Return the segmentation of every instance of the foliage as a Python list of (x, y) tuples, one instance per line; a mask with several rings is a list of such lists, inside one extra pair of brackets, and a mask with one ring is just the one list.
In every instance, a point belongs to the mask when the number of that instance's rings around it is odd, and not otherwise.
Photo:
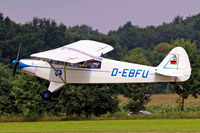
[(144, 84), (125, 84), (124, 86), (123, 84), (122, 94), (123, 92), (124, 96), (129, 98), (128, 103), (124, 106), (125, 110), (127, 110), (131, 112), (138, 113), (140, 109), (141, 110), (145, 110), (145, 105), (149, 102), (151, 94), (150, 96), (149, 92), (150, 94), (150, 85)]
[[(196, 48), (196, 47), (195, 43), (192, 43), (191, 41), (183, 39), (178, 39), (174, 41), (172, 41), (171, 49), (172, 48), (178, 46), (182, 46), (186, 51), (188, 54), (190, 60), (192, 71), (190, 78), (185, 82), (181, 83), (181, 84), (185, 89), (184, 91), (181, 89), (176, 85), (175, 84), (173, 88), (175, 89), (176, 93), (182, 97), (182, 100), (187, 99), (190, 93), (191, 94), (192, 94), (196, 99), (199, 91), (199, 80), (198, 80), (200, 77), (200, 63), (198, 61), (200, 58), (198, 51)], [(184, 109), (183, 107), (184, 101), (181, 102), (182, 106), (182, 110)]]
[(199, 91), (200, 66), (199, 62), (200, 34), (200, 14), (183, 19), (182, 17), (178, 16), (169, 24), (164, 23), (158, 27), (150, 26), (143, 28), (134, 25), (130, 22), (128, 22), (115, 31), (111, 31), (106, 35), (99, 32), (86, 25), (67, 27), (63, 24), (58, 24), (53, 20), (43, 18), (43, 19), (35, 17), (33, 20), (24, 24), (18, 24), (14, 22), (9, 18), (0, 13), (0, 70), (1, 74), (0, 81), (0, 115), (12, 115), (12, 114), (28, 116), (41, 115), (82, 115), (88, 117), (94, 115), (98, 116), (107, 113), (115, 113), (118, 109), (118, 101), (115, 97), (116, 91), (121, 90), (130, 100), (126, 108), (133, 111), (137, 111), (144, 108), (144, 106), (149, 100), (149, 88), (160, 88), (153, 91), (156, 93), (160, 93), (166, 91), (161, 89), (166, 85), (156, 85), (138, 84), (134, 85), (130, 84), (124, 85), (102, 85), (71, 85), (67, 86), (59, 92), (57, 92), (57, 96), (49, 101), (43, 101), (38, 94), (39, 94), (48, 87), (48, 82), (40, 79), (22, 75), (17, 76), (14, 81), (11, 76), (10, 63), (16, 56), (19, 44), (22, 44), (21, 58), (27, 58), (33, 53), (55, 48), (83, 39), (90, 39), (106, 43), (111, 45), (116, 49), (105, 56), (110, 58), (148, 65), (156, 66), (159, 64), (170, 49), (176, 46), (181, 46), (185, 48), (189, 56), (192, 69), (192, 74), (189, 80), (181, 84), (187, 89), (183, 93), (175, 84), (173, 91), (174, 91), (184, 98), (187, 98), (190, 93), (196, 98)]
[(46, 108), (50, 113), (50, 110), (46, 107), (44, 108), (44, 102), (40, 95), (42, 89), (45, 88), (47, 88), (34, 77), (30, 77), (26, 75), (17, 75), (16, 79), (12, 81), (12, 89), (11, 93), (14, 98), (13, 101), (14, 103), (13, 108), (15, 108), (15, 109), (14, 113), (20, 115), (27, 116), (31, 116), (44, 115), (46, 110), (44, 109)]
[[(147, 104), (150, 99), (150, 97), (149, 93), (150, 93), (149, 89), (150, 85), (148, 84), (124, 84), (126, 85), (121, 85), (122, 87), (122, 92), (125, 96), (129, 98), (129, 100), (127, 104), (124, 108), (132, 112), (137, 113), (140, 111), (138, 110), (144, 110), (145, 108), (145, 104)], [(147, 53), (144, 49), (140, 48), (135, 48), (130, 51), (124, 56), (124, 60), (130, 62), (138, 63), (139, 64), (150, 65), (150, 63), (147, 59)]]
[(154, 47), (154, 50), (158, 52), (159, 53), (166, 54), (170, 51), (169, 50), (170, 45), (171, 44), (162, 42), (158, 44)]
[(0, 115), (20, 115), (28, 117), (38, 116), (53, 115), (59, 116), (66, 115), (84, 115), (88, 117), (92, 115), (99, 116), (103, 114), (110, 113), (112, 114), (118, 111), (118, 102), (117, 98), (113, 95), (115, 90), (113, 90), (107, 86), (93, 85), (70, 85), (65, 87), (61, 92), (56, 92), (57, 96), (55, 96), (49, 101), (44, 101), (39, 94), (45, 89), (47, 88), (46, 81), (25, 75), (17, 75), (14, 80), (11, 76), (11, 72), (9, 68), (2, 64), (0, 64), (0, 70), (1, 74), (0, 83)]
[(114, 96), (113, 95), (115, 90), (112, 89), (107, 86), (103, 85), (70, 85), (64, 88), (67, 88), (62, 91), (60, 97), (59, 104), (64, 105), (66, 106), (62, 107), (61, 107), (63, 112), (66, 112), (67, 115), (74, 115), (74, 114), (79, 116), (83, 114), (87, 117), (89, 117), (92, 115), (99, 116), (103, 114), (110, 113), (112, 114), (119, 110), (118, 107), (118, 101), (116, 97)]
[(147, 53), (144, 49), (140, 48), (136, 48), (131, 50), (124, 56), (123, 60), (129, 62), (140, 64), (146, 65), (150, 65), (150, 63), (147, 59)]
[(14, 102), (13, 104), (13, 97), (11, 95), (11, 89), (12, 85), (11, 83), (12, 79), (11, 74), (11, 70), (5, 65), (1, 63), (0, 64), (0, 75), (1, 73), (0, 80), (0, 115), (4, 115), (11, 114), (13, 110), (14, 111), (13, 106)]

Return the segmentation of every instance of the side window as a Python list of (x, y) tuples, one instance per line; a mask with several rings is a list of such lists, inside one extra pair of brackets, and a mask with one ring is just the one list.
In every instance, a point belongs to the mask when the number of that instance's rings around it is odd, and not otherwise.
[(60, 65), (62, 63), (60, 61), (56, 61), (50, 60), (50, 63), (53, 64)]
[(74, 64), (72, 63), (68, 63), (68, 66), (72, 67), (81, 68), (85, 68), (96, 69), (100, 69), (101, 67), (101, 62), (96, 60), (88, 60), (90, 61), (86, 61)]
[(70, 63), (69, 62), (67, 66), (74, 67), (78, 67), (78, 64)]
[(50, 63), (53, 64), (54, 64), (53, 60), (50, 60)]
[(101, 67), (101, 62), (96, 60), (88, 60), (90, 61), (86, 61), (84, 64), (84, 67), (87, 68), (96, 69), (100, 69)]
[(89, 68), (96, 69), (100, 69), (101, 67), (101, 62), (96, 60), (91, 60), (88, 65)]
[(54, 64), (59, 65), (60, 65), (60, 61), (54, 61)]

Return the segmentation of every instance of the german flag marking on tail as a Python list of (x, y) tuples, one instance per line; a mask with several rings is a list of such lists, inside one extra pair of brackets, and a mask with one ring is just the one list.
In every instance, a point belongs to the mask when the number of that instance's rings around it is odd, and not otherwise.
[(177, 64), (178, 60), (178, 59), (177, 55), (174, 55), (174, 56), (170, 62), (170, 64)]

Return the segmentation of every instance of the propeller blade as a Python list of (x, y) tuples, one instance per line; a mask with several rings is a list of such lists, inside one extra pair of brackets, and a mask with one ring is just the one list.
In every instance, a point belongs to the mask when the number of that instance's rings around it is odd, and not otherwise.
[(15, 76), (17, 69), (17, 68), (19, 65), (19, 59), (21, 48), (21, 43), (19, 46), (17, 55), (16, 60), (13, 61), (14, 66), (13, 71), (13, 76)]
[(19, 46), (17, 55), (16, 59), (17, 63), (19, 61), (19, 57), (21, 49), (21, 43)]
[(14, 76), (15, 76), (17, 68), (19, 64), (19, 62), (17, 62), (14, 64), (13, 75)]

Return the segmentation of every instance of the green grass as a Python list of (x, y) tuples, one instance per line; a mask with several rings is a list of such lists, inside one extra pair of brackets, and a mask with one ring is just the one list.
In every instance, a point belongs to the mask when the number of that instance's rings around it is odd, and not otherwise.
[(194, 132), (200, 131), (200, 125), (199, 127), (200, 119), (149, 119), (147, 120), (110, 120), (88, 121), (65, 121), (43, 122), (18, 122), (4, 123), (0, 123), (0, 133), (14, 132), (19, 133), (25, 132), (26, 133), (30, 132), (39, 133), (54, 133), (75, 132), (73, 133), (82, 132), (116, 132), (141, 131), (172, 131), (189, 132), (193, 131)]

